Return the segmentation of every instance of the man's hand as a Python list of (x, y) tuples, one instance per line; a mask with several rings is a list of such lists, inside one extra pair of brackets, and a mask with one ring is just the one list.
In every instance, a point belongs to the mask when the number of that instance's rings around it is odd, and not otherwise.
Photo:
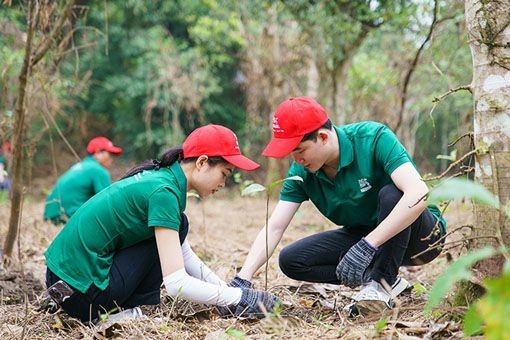
[(336, 269), (336, 275), (340, 282), (342, 284), (351, 288), (355, 288), (363, 283), (363, 277), (366, 270), (372, 261), (377, 249), (363, 238), (357, 243), (349, 249), (349, 250), (341, 259)]

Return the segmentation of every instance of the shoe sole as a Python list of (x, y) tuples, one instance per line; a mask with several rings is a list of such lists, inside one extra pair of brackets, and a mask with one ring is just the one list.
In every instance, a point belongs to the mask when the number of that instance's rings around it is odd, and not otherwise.
[(405, 279), (400, 277), (398, 277), (392, 288), (391, 295), (392, 299), (404, 292), (412, 290), (413, 286)]
[(356, 307), (359, 314), (366, 316), (372, 314), (381, 313), (385, 310), (389, 308), (385, 302), (377, 300), (363, 300), (356, 303)]

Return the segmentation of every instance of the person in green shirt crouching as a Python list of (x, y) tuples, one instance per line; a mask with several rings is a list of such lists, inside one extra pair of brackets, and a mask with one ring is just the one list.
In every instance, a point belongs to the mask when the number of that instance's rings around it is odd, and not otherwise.
[[(77, 210), (45, 252), (47, 268), (46, 282), (49, 294), (68, 314), (85, 322), (98, 318), (98, 314), (108, 312), (118, 307), (136, 311), (140, 305), (154, 305), (160, 303), (160, 287), (163, 282), (167, 292), (170, 296), (220, 307), (224, 312), (240, 315), (263, 316), (263, 310), (272, 311), (276, 300), (275, 296), (267, 292), (245, 288), (241, 279), (233, 280), (228, 285), (210, 270), (193, 252), (187, 240), (188, 224), (185, 214), (187, 190), (195, 190), (203, 199), (224, 187), (226, 178), (231, 175), (236, 167), (245, 170), (255, 170), (259, 165), (241, 154), (236, 135), (226, 127), (210, 124), (194, 130), (181, 145), (167, 150), (160, 160), (148, 161), (130, 170), (124, 178), (114, 183), (90, 199)], [(141, 312), (130, 313), (137, 316)]]
[(385, 125), (370, 121), (338, 126), (333, 126), (322, 106), (307, 96), (286, 99), (276, 110), (273, 121), (273, 138), (264, 150), (262, 155), (278, 158), (291, 155), (294, 160), (288, 172), (288, 176), (300, 176), (304, 181), (285, 181), (277, 204), (268, 222), (268, 241), (264, 227), (258, 235), (237, 277), (249, 283), (254, 273), (266, 262), (266, 243), (271, 255), (301, 203), (309, 199), (324, 216), (337, 225), (343, 227), (309, 236), (283, 248), (279, 256), (280, 269), (289, 277), (298, 280), (345, 285), (352, 288), (361, 286), (360, 292), (354, 296), (354, 302), (344, 307), (349, 315), (374, 313), (392, 307), (392, 298), (411, 287), (404, 278), (397, 276), (401, 265), (419, 265), (430, 262), (439, 255), (441, 248), (435, 248), (416, 257), (445, 234), (446, 224), (437, 206), (427, 206), (425, 199), (428, 189), (417, 170), (409, 154), (392, 131)]
[(113, 160), (113, 156), (118, 156), (122, 153), (122, 149), (114, 145), (108, 138), (100, 136), (90, 140), (87, 146), (87, 150), (88, 156), (68, 169), (57, 181), (46, 200), (44, 214), (44, 220), (50, 220), (56, 225), (64, 223), (77, 211), (80, 206), (93, 196), (111, 184), (111, 178), (108, 169), (112, 166)]

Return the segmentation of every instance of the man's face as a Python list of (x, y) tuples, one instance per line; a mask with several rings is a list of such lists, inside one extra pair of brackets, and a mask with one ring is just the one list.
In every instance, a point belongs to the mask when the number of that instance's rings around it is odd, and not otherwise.
[(290, 153), (295, 162), (303, 166), (313, 173), (318, 170), (324, 165), (325, 159), (325, 155), (324, 140), (319, 136), (316, 141), (311, 140), (303, 141)]
[(111, 153), (107, 151), (103, 150), (103, 151), (96, 152), (94, 155), (94, 158), (103, 166), (108, 169), (112, 166), (113, 161), (113, 157)]

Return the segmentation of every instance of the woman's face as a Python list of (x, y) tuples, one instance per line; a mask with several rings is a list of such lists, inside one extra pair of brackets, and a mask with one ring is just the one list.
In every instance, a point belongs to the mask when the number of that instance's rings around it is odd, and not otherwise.
[[(207, 161), (207, 156), (200, 156), (196, 163), (196, 170), (194, 173), (193, 187), (198, 193), (200, 197), (205, 198), (218, 191), (225, 186), (226, 178), (231, 175), (235, 168), (234, 165), (227, 162), (222, 162), (218, 164), (212, 165)], [(205, 157), (204, 161), (201, 157)]]

